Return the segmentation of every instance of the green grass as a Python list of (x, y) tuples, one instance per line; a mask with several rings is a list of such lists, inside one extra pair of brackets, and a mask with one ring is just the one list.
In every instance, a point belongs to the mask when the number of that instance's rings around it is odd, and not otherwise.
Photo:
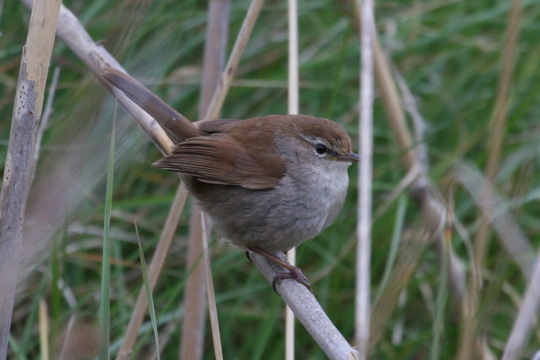
[(116, 134), (115, 120), (113, 119), (111, 129), (109, 159), (107, 171), (106, 188), (104, 216), (102, 256), (102, 263), (100, 301), (99, 320), (99, 360), (105, 360), (109, 359), (110, 318), (111, 312), (110, 306), (111, 266), (111, 241), (110, 232), (111, 214), (113, 202), (112, 199), (115, 162), (115, 132)]
[[(39, 353), (37, 313), (40, 298), (48, 304), (53, 344), (61, 344), (70, 318), (76, 317), (75, 327), (89, 326), (97, 331), (96, 322), (110, 320), (109, 335), (111, 357), (115, 356), (141, 286), (141, 254), (152, 255), (178, 184), (178, 177), (149, 166), (161, 156), (123, 109), (117, 112), (114, 157), (108, 154), (115, 103), (86, 67), (58, 40), (51, 64), (62, 67), (50, 125), (45, 133), (35, 182), (30, 195), (21, 270), (29, 275), (21, 277), (14, 314), (9, 359), (34, 359)], [(473, 274), (467, 240), (473, 248), (481, 217), (473, 198), (456, 179), (454, 165), (465, 162), (483, 173), (489, 157), (490, 119), (496, 100), (504, 38), (510, 1), (396, 1), (382, 0), (375, 3), (380, 41), (411, 90), (427, 126), (424, 142), (428, 150), (430, 178), (442, 201), (452, 210), (456, 225), (448, 244), (465, 267), (467, 282)], [(64, 3), (80, 17), (95, 40), (105, 40), (104, 44), (129, 71), (187, 117), (196, 120), (207, 5), (196, 0), (135, 3), (72, 0)], [(540, 80), (538, 35), (540, 20), (540, 0), (525, 1), (499, 173), (494, 184), (533, 249), (540, 247), (540, 221), (539, 109)], [(320, 0), (300, 3), (301, 112), (331, 118), (343, 124), (356, 142), (359, 59), (358, 39), (352, 23), (352, 3)], [(444, 276), (445, 264), (433, 243), (421, 249), (420, 260), (383, 327), (382, 337), (373, 350), (373, 359), (455, 359), (459, 342), (461, 320)], [(214, 277), (225, 359), (283, 359), (284, 342), (282, 301), (240, 251), (215, 241), (212, 250)], [(374, 300), (415, 237), (422, 216), (416, 202), (403, 200), (407, 190), (388, 205), (387, 198), (407, 172), (400, 164), (401, 151), (396, 143), (378, 95), (375, 108), (374, 207), (372, 270), (372, 292)], [(286, 111), (286, 20), (284, 2), (267, 1), (238, 70), (238, 83), (232, 87), (223, 107), (223, 118), (245, 118)], [(316, 297), (347, 339), (354, 339), (354, 253), (356, 173), (354, 166), (351, 170), (351, 187), (345, 208), (333, 227), (298, 249), (298, 263), (313, 284)], [(478, 334), (485, 334), (489, 350), (499, 359), (512, 328), (526, 285), (519, 267), (503, 248), (497, 235), (491, 232), (480, 295)], [(185, 256), (189, 214), (184, 214), (162, 276), (152, 294), (156, 319), (146, 318), (132, 358), (144, 358), (155, 349), (153, 326), (157, 327), (163, 360), (177, 357), (183, 307), (181, 303), (187, 274)], [(0, 23), (0, 162), (5, 158), (19, 60), (30, 13), (17, 2), (5, 2)], [(108, 301), (101, 280), (102, 265), (109, 265), (102, 250), (104, 229), (110, 239), (110, 315), (100, 312), (100, 301)], [(302, 327), (297, 326), (297, 354), (309, 360), (326, 358)], [(232, 3), (230, 36), (235, 37), (249, 3), (241, 0)], [(528, 359), (540, 346), (537, 325), (521, 358)], [(213, 359), (211, 334), (206, 329), (205, 359)], [(107, 184), (107, 173), (114, 158), (114, 183)], [(102, 224), (110, 206), (110, 229)], [(60, 351), (52, 344), (52, 359)]]
[[(141, 268), (143, 279), (145, 294), (147, 299), (149, 314), (150, 314), (152, 329), (154, 334), (154, 338), (155, 344), (156, 349), (160, 349), (159, 342), (156, 313), (150, 284), (148, 277), (148, 270), (142, 246), (139, 237), (137, 236), (138, 243), (139, 247), (140, 256)], [(160, 354), (161, 353), (157, 352), (157, 359), (160, 360)]]

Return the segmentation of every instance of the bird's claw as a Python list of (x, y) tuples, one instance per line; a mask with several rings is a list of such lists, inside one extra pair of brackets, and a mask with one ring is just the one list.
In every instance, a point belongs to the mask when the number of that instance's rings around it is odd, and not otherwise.
[(312, 293), (313, 293), (311, 285), (307, 278), (299, 268), (295, 267), (287, 272), (281, 272), (276, 274), (273, 279), (272, 283), (272, 287), (275, 292), (280, 295), (277, 289), (277, 285), (279, 285), (283, 280), (290, 279), (294, 280), (303, 285)]

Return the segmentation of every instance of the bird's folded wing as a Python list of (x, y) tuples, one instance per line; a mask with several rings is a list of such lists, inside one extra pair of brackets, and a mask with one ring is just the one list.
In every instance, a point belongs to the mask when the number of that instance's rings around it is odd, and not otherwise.
[(255, 159), (250, 154), (250, 149), (227, 134), (218, 133), (208, 136), (195, 137), (176, 145), (172, 153), (154, 164), (158, 168), (169, 170), (192, 176), (202, 182), (227, 185), (235, 185), (250, 189), (270, 189), (279, 185), (285, 169), (273, 170), (265, 165), (265, 159)]

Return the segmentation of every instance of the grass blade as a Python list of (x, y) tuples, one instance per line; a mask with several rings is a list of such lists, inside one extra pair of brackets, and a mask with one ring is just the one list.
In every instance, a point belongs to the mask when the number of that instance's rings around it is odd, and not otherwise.
[(109, 156), (106, 185), (106, 193), (104, 215), (103, 237), (102, 258), (102, 266), (101, 289), (99, 317), (99, 359), (104, 360), (109, 359), (109, 346), (110, 324), (110, 238), (109, 234), (112, 203), (114, 164), (115, 134), (115, 120), (113, 116), (110, 145)]
[(137, 228), (136, 226), (137, 240), (139, 250), (142, 274), (144, 287), (147, 300), (149, 315), (150, 313), (151, 322), (153, 330), (156, 349), (156, 355), (158, 360), (160, 359), (160, 351), (159, 338), (157, 328), (157, 320), (150, 282), (149, 280), (147, 264), (146, 263), (142, 246), (138, 232)]

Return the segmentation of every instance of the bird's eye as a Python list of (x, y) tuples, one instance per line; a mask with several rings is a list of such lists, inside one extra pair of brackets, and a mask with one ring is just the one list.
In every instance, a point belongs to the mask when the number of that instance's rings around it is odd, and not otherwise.
[(319, 143), (315, 145), (315, 150), (317, 154), (321, 155), (325, 155), (328, 151), (327, 147), (324, 145), (320, 143)]

